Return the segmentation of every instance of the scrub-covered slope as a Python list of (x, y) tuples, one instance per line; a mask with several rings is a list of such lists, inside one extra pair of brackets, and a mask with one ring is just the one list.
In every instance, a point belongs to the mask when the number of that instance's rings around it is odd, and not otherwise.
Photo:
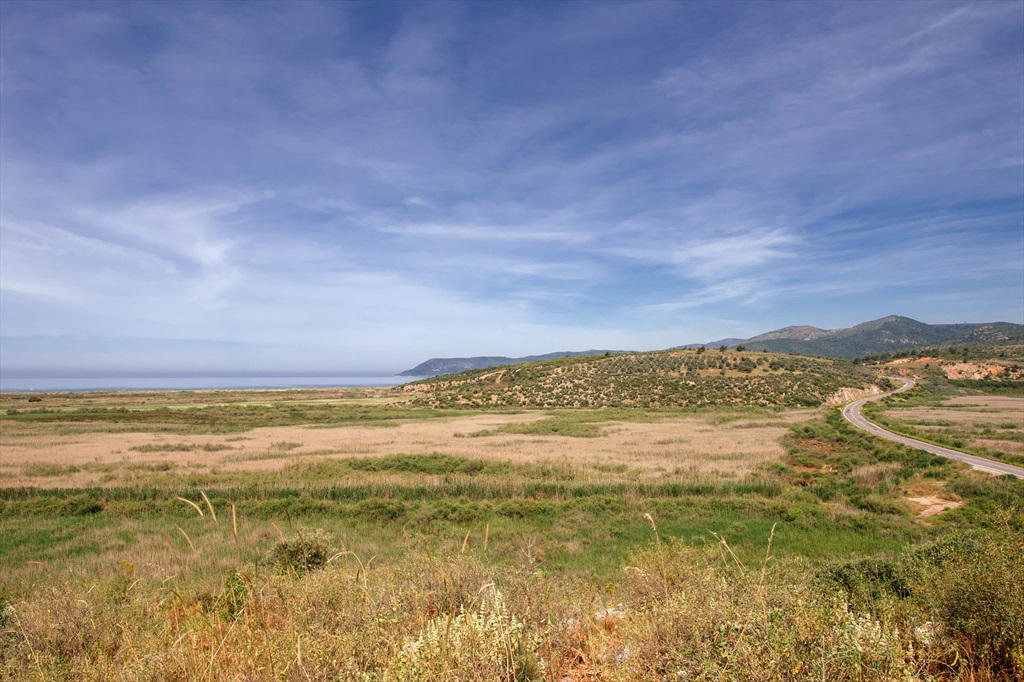
[(400, 389), (415, 396), (413, 403), (426, 406), (471, 407), (672, 407), (726, 405), (786, 406), (819, 406), (843, 388), (865, 389), (879, 382), (871, 370), (838, 360), (733, 351), (706, 351), (695, 349), (565, 358), (549, 361), (476, 370), (426, 379), (405, 385)]

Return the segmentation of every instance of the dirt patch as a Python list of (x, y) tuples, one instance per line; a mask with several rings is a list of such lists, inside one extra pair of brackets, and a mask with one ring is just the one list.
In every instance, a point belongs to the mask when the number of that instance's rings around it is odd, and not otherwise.
[(941, 513), (947, 510), (956, 508), (962, 505), (963, 501), (954, 501), (946, 500), (933, 496), (928, 496), (924, 497), (920, 497), (906, 498), (917, 506), (916, 515), (920, 518), (928, 518)]
[(970, 363), (962, 362), (943, 366), (942, 369), (947, 378), (955, 380), (961, 379), (978, 380), (999, 377), (1007, 372), (1007, 368), (1001, 365), (978, 363)]

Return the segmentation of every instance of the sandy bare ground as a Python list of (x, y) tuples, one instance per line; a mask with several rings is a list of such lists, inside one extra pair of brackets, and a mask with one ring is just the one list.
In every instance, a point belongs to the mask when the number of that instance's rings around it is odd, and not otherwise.
[(919, 506), (916, 515), (920, 518), (929, 518), (950, 509), (956, 508), (962, 505), (963, 501), (954, 501), (946, 500), (932, 496), (927, 497), (920, 497), (906, 498), (911, 502)]
[[(784, 455), (778, 441), (790, 424), (811, 419), (821, 413), (815, 410), (792, 410), (770, 419), (761, 418), (716, 424), (698, 416), (653, 423), (606, 423), (601, 437), (591, 438), (502, 434), (482, 437), (470, 435), (507, 424), (528, 422), (544, 418), (543, 414), (477, 415), (454, 419), (413, 421), (394, 427), (353, 427), (333, 428), (281, 427), (261, 428), (237, 435), (177, 435), (134, 433), (93, 433), (68, 436), (35, 436), (5, 437), (0, 444), (0, 486), (70, 486), (116, 484), (109, 474), (112, 467), (167, 463), (180, 467), (215, 469), (219, 472), (278, 469), (300, 458), (327, 457), (370, 457), (396, 454), (441, 453), (456, 456), (518, 462), (558, 461), (581, 467), (624, 465), (653, 475), (682, 469), (697, 474), (732, 477), (743, 474), (762, 463)], [(131, 448), (164, 445), (197, 446), (192, 451), (138, 452)], [(62, 475), (39, 471), (46, 466), (79, 467), (83, 470)], [(202, 446), (225, 446), (232, 449), (203, 452)]]

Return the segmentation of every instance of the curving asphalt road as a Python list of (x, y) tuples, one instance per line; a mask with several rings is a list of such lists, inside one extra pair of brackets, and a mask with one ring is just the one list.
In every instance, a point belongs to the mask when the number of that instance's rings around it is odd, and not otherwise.
[(852, 402), (843, 408), (843, 415), (850, 423), (879, 437), (967, 463), (974, 469), (997, 475), (1010, 475), (1024, 479), (1024, 468), (976, 456), (903, 436), (887, 431), (867, 420), (861, 413), (862, 406), (868, 402), (909, 390), (916, 385), (913, 380), (897, 378), (905, 384), (896, 391)]

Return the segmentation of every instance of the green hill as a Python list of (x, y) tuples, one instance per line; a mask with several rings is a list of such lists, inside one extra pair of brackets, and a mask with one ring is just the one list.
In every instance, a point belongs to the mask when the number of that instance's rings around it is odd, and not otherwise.
[(414, 405), (437, 407), (697, 407), (721, 405), (752, 406), (819, 406), (842, 388), (866, 388), (879, 382), (872, 370), (839, 360), (767, 354), (759, 352), (674, 350), (568, 358), (476, 370), (430, 378), (404, 385), (400, 390), (414, 396)]

